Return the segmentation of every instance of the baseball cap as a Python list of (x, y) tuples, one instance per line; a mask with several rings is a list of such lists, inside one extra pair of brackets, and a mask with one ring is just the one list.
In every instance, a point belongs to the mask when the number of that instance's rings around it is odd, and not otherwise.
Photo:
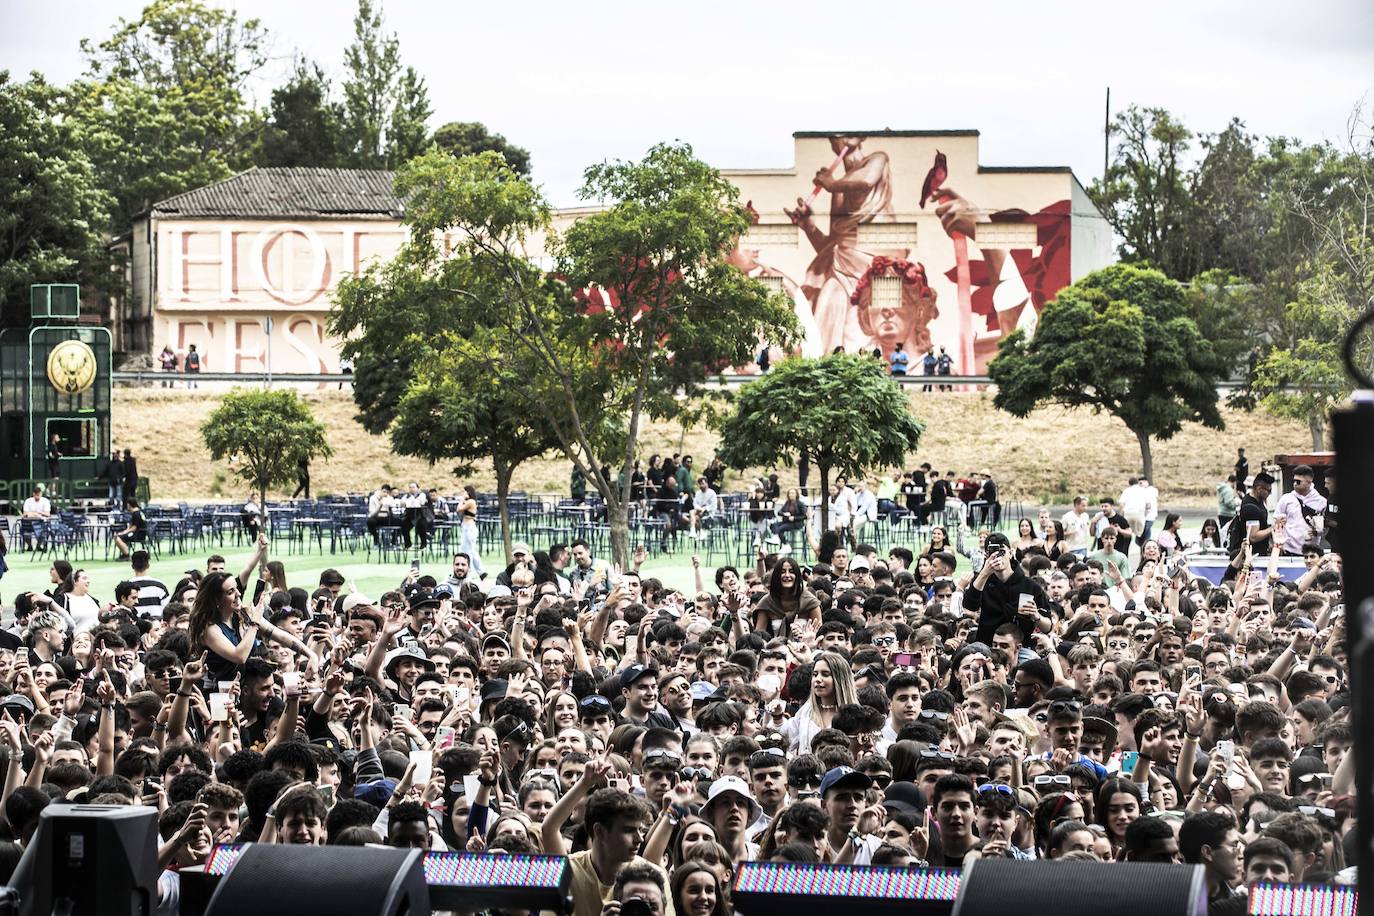
[(644, 677), (652, 676), (656, 679), (659, 673), (657, 669), (652, 666), (640, 665), (632, 665), (622, 671), (619, 683), (622, 690), (626, 689)]
[(690, 687), (691, 696), (694, 702), (701, 702), (712, 696), (716, 690), (716, 685), (706, 681), (698, 681), (692, 683)]
[(32, 700), (25, 695), (12, 693), (8, 695), (2, 700), (0, 700), (0, 710), (7, 709), (19, 710), (27, 717), (32, 717), (35, 712), (35, 706)]
[(851, 787), (867, 789), (873, 785), (871, 778), (861, 772), (847, 766), (837, 766), (826, 772), (822, 779), (820, 787), (820, 794), (823, 799), (831, 789)]
[(924, 795), (916, 784), (908, 781), (892, 782), (884, 792), (884, 806), (887, 810), (912, 813), (919, 813), (927, 807)]
[(1251, 487), (1260, 485), (1272, 487), (1276, 479), (1266, 472), (1262, 471), (1252, 477), (1251, 483)]
[(737, 776), (729, 775), (716, 779), (710, 786), (706, 803), (702, 807), (701, 811), (703, 818), (709, 819), (711, 809), (718, 798), (726, 794), (732, 793), (738, 795), (747, 801), (749, 805), (750, 811), (746, 823), (751, 824), (759, 818), (762, 812), (761, 807), (753, 796), (744, 780)]
[(871, 571), (871, 564), (867, 557), (862, 555), (859, 555), (850, 560), (848, 567), (849, 571)]
[(507, 679), (495, 678), (483, 683), (479, 691), (480, 702), (485, 703), (492, 700), (504, 698), (508, 687)]
[(409, 610), (414, 611), (420, 608), (429, 606), (438, 607), (440, 603), (440, 599), (432, 592), (428, 590), (417, 590), (409, 596)]
[(503, 634), (497, 633), (490, 633), (482, 639), (482, 650), (484, 651), (490, 646), (498, 646), (503, 648), (508, 652), (512, 651), (511, 645), (509, 641)]
[(374, 602), (362, 593), (352, 593), (343, 598), (342, 609), (343, 613), (347, 614), (356, 608), (365, 606), (368, 607), (374, 606)]
[(522, 554), (527, 557), (533, 557), (533, 552), (528, 543), (521, 541), (512, 542), (511, 550), (512, 556)]
[(1010, 542), (1006, 534), (999, 532), (993, 532), (987, 536), (985, 543), (985, 547), (988, 552), (995, 548), (1010, 548)]

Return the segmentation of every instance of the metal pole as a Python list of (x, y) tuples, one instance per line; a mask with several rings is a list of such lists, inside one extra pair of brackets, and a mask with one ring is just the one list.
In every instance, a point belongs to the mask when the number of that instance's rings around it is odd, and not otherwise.
[[(265, 320), (267, 341), (266, 347), (267, 357), (267, 361), (266, 372), (267, 378), (266, 385), (269, 390), (272, 385), (272, 350), (273, 328), (274, 324), (272, 315), (268, 315)], [(264, 508), (264, 520), (265, 518), (265, 505)]]
[(1105, 187), (1109, 167), (1110, 145), (1110, 87), (1106, 88), (1106, 100), (1104, 118), (1104, 153), (1103, 182)]

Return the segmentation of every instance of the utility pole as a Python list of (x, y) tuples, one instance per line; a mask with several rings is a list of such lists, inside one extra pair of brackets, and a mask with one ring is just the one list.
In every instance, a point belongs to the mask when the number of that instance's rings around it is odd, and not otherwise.
[(1106, 101), (1104, 117), (1104, 152), (1103, 181), (1105, 186), (1109, 166), (1110, 136), (1110, 87), (1106, 88)]

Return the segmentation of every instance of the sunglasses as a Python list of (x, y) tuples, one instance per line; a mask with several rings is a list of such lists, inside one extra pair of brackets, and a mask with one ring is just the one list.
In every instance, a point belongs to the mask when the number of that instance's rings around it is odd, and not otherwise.
[(937, 760), (949, 762), (953, 762), (957, 759), (955, 754), (949, 752), (926, 749), (920, 752), (920, 759), (927, 760)]
[(976, 787), (979, 795), (995, 793), (1015, 798), (1015, 791), (1011, 786), (1000, 783), (984, 783)]
[(682, 760), (681, 756), (661, 747), (650, 751), (644, 755), (644, 763), (646, 768), (653, 765), (665, 762), (670, 765), (675, 769), (680, 767)]
[(778, 761), (786, 760), (786, 753), (781, 747), (768, 747), (755, 752), (749, 757), (748, 764), (750, 769), (768, 766)]
[(886, 790), (892, 783), (894, 778), (891, 774), (883, 773), (870, 774), (870, 777), (876, 787)]
[(1331, 808), (1322, 806), (1298, 805), (1297, 811), (1306, 816), (1313, 817), (1320, 816), (1334, 819), (1336, 816), (1336, 811)]
[(579, 703), (580, 708), (585, 710), (598, 709), (607, 709), (611, 708), (611, 704), (609, 700), (599, 695), (591, 695), (583, 698)]
[(934, 720), (944, 722), (950, 718), (950, 713), (936, 710), (926, 710), (924, 709), (920, 711), (919, 716), (921, 719)]
[(1082, 706), (1078, 701), (1060, 700), (1050, 704), (1047, 711), (1052, 715), (1056, 715), (1066, 712), (1076, 714), (1081, 712)]
[(788, 779), (788, 785), (795, 789), (819, 788), (822, 781), (820, 775), (815, 776), (801, 777), (796, 777)]
[(1057, 785), (1064, 786), (1069, 786), (1072, 784), (1069, 776), (1061, 774), (1045, 774), (1034, 777), (1033, 782), (1033, 786), (1038, 789), (1045, 786)]
[(878, 636), (871, 639), (873, 646), (895, 646), (897, 641), (896, 636)]

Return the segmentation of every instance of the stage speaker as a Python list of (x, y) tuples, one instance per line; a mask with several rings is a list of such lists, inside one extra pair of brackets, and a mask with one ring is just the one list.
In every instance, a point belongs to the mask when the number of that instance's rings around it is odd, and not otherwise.
[(909, 914), (920, 916), (949, 916), (961, 882), (957, 870), (938, 868), (901, 868), (881, 866), (857, 866), (751, 861), (738, 864), (730, 901), (740, 913), (763, 916), (785, 913), (789, 916), (831, 916), (846, 912)]
[(1004, 858), (978, 859), (965, 870), (952, 916), (1004, 916), (1009, 912), (1048, 914), (1055, 916), (1139, 916), (1207, 916), (1206, 883), (1202, 867), (1182, 864), (1019, 861)]
[(248, 846), (228, 873), (221, 879), (206, 909), (206, 916), (335, 916), (344, 912), (358, 916), (413, 916), (432, 912), (423, 870), (423, 851), (416, 849), (255, 844)]
[(38, 826), (10, 882), (20, 897), (18, 912), (26, 916), (45, 916), (57, 912), (75, 916), (116, 915), (146, 916), (156, 910), (159, 870), (157, 864), (157, 808), (144, 806), (104, 805), (50, 805), (42, 811)]

